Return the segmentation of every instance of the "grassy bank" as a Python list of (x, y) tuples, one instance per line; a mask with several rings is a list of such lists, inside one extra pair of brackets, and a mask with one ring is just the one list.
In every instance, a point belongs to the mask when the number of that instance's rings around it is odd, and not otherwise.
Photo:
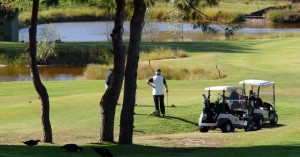
[[(89, 42), (74, 42), (72, 43), (60, 43), (56, 44), (55, 51), (56, 56), (48, 59), (47, 62), (48, 64), (69, 65), (76, 65), (74, 66), (89, 64), (87, 63), (92, 63), (107, 64), (112, 62), (112, 55), (110, 49), (111, 42), (99, 42), (95, 43)], [(28, 43), (18, 43), (4, 42), (0, 42), (0, 63), (5, 64), (29, 64), (28, 56), (26, 54), (26, 48), (28, 47)]]
[[(138, 67), (138, 74), (137, 79), (141, 80), (145, 80), (150, 78), (155, 73), (156, 69), (161, 69), (164, 73), (164, 77), (169, 80), (214, 80), (222, 78), (225, 78), (227, 75), (224, 73), (220, 73), (220, 77), (219, 74), (216, 70), (212, 69), (208, 70), (203, 68), (198, 67), (192, 68), (174, 68), (171, 66), (164, 65), (158, 66), (157, 65), (153, 66), (144, 64)], [(112, 65), (100, 65), (90, 64), (85, 68), (82, 79), (87, 80), (102, 80), (106, 78), (107, 74), (107, 72), (114, 66)]]
[[(107, 15), (103, 9), (88, 7), (79, 7), (75, 8), (53, 8), (46, 10), (44, 10), (39, 13), (39, 19), (38, 23), (41, 24), (47, 23), (68, 22), (74, 22), (95, 21), (102, 21), (113, 20), (114, 15)], [(22, 12), (19, 17), (20, 27), (26, 27), (30, 25), (30, 21), (31, 13), (29, 12)]]
[[(41, 5), (41, 9), (39, 13), (39, 23), (61, 22), (88, 21), (97, 21), (108, 20), (112, 18), (112, 15), (106, 15), (103, 7), (99, 8), (99, 4), (95, 3), (94, 5), (85, 4), (68, 1), (59, 0), (60, 4), (54, 7), (46, 7), (45, 5)], [(271, 0), (261, 1), (243, 0), (245, 1), (231, 0), (221, 0), (218, 6), (207, 8), (203, 10), (204, 13), (212, 17), (218, 17), (218, 19), (224, 22), (230, 22), (235, 20), (241, 15), (248, 14), (251, 12), (264, 8), (272, 6), (276, 6), (285, 5), (289, 3), (281, 0), (277, 3)], [(155, 5), (152, 9), (156, 11), (150, 16), (155, 21), (167, 21), (168, 17), (168, 13), (169, 9), (166, 1), (160, 0), (161, 1), (156, 1)], [(30, 20), (31, 2), (25, 3), (25, 7), (24, 11), (20, 13), (19, 19), (21, 27), (25, 27), (29, 25)], [(128, 10), (127, 11), (126, 15), (132, 15), (132, 11)], [(130, 16), (126, 16), (127, 21), (132, 18)]]
[[(55, 49), (56, 57), (49, 58), (48, 64), (69, 65), (84, 65), (92, 63), (99, 64), (108, 64), (112, 62), (111, 46), (111, 42), (65, 42), (61, 43), (57, 43)], [(222, 33), (216, 34), (204, 34), (190, 33), (188, 32), (183, 34), (185, 36), (184, 40), (193, 43), (197, 43), (194, 41), (211, 41), (207, 43), (209, 43), (212, 41), (241, 40), (247, 40), (270, 39), (278, 39), (292, 37), (299, 37), (300, 33), (296, 32), (280, 33), (267, 33), (253, 34), (237, 33), (229, 39), (226, 39)], [(25, 51), (28, 46), (28, 43), (22, 43), (0, 42), (0, 64), (9, 64), (13, 65), (22, 64), (28, 64), (28, 56)], [(169, 38), (168, 39), (167, 34), (161, 33), (160, 34), (167, 36), (159, 40), (159, 42), (142, 42), (141, 47), (142, 51), (148, 52), (141, 54), (141, 58), (144, 58), (144, 60), (156, 60), (160, 58), (166, 59), (166, 56), (170, 56), (167, 52), (162, 55), (153, 54), (149, 54), (148, 51), (161, 48), (181, 49), (185, 51), (188, 51), (192, 48), (179, 45), (175, 42)], [(126, 41), (125, 45), (128, 49), (128, 44)], [(166, 43), (163, 41), (169, 41)]]
[[(172, 43), (159, 43), (158, 46), (180, 47), (190, 52), (190, 57), (184, 58), (153, 61), (152, 66), (171, 66), (175, 68), (197, 68), (214, 69), (217, 64), (221, 70), (227, 73), (229, 77), (219, 80), (206, 80), (190, 81), (186, 80), (176, 81), (167, 80), (169, 87), (169, 105), (173, 104), (177, 107), (167, 107), (167, 118), (150, 117), (146, 115), (154, 109), (150, 86), (146, 85), (145, 80), (138, 81), (137, 100), (134, 134), (134, 145), (121, 146), (116, 144), (103, 146), (109, 148), (115, 156), (217, 156), (298, 156), (300, 152), (300, 128), (299, 117), (300, 108), (298, 101), (300, 91), (299, 84), (299, 60), (300, 38), (288, 38), (286, 39), (240, 41)], [(0, 84), (0, 131), (1, 135), (0, 142), (0, 156), (61, 156), (97, 156), (89, 147), (98, 145), (89, 143), (99, 142), (99, 101), (105, 89), (103, 80), (93, 81), (86, 81), (78, 80), (63, 82), (44, 82), (49, 91), (51, 107), (51, 119), (55, 144), (32, 147), (25, 147), (19, 142), (29, 139), (42, 139), (40, 119), (40, 102), (31, 82), (13, 82)], [(198, 133), (197, 124), (202, 107), (202, 99), (201, 94), (205, 93), (204, 88), (215, 85), (238, 85), (238, 82), (245, 79), (264, 79), (276, 82), (276, 107), (279, 117), (279, 122), (277, 126), (267, 125), (258, 131), (248, 132), (237, 129), (234, 133), (222, 134), (219, 129), (206, 133)], [(77, 154), (62, 151), (57, 147), (65, 143), (75, 143), (84, 146), (84, 151)], [(115, 125), (116, 141), (119, 128), (119, 121), (121, 106), (117, 106)], [(153, 43), (143, 43), (144, 48), (153, 46)], [(147, 62), (143, 62), (139, 65), (147, 65)], [(120, 104), (124, 93), (121, 93)]]
[(266, 17), (271, 21), (277, 23), (299, 23), (300, 21), (300, 10), (292, 10), (288, 9), (286, 10), (272, 10), (266, 13), (265, 17)]

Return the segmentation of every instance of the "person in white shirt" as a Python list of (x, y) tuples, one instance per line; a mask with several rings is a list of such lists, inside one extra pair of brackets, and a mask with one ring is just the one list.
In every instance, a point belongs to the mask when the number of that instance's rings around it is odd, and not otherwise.
[(107, 89), (111, 82), (112, 78), (113, 69), (110, 69), (106, 77), (105, 82), (105, 88)]
[(153, 88), (153, 92), (152, 92), (154, 100), (155, 106), (156, 111), (159, 111), (160, 108), (160, 110), (164, 117), (165, 116), (165, 112), (164, 97), (164, 85), (166, 89), (167, 94), (168, 92), (168, 87), (166, 81), (162, 75), (161, 77), (161, 71), (162, 70), (158, 69), (156, 71), (156, 76), (154, 76), (147, 81), (147, 84), (151, 86)]

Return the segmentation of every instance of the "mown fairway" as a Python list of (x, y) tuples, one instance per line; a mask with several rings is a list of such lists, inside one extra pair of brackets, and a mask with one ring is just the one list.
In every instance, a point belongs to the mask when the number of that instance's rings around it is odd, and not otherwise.
[[(285, 38), (287, 39), (243, 41), (176, 43), (160, 43), (156, 45), (184, 49), (191, 53), (191, 57), (182, 59), (153, 61), (152, 65), (166, 65), (177, 67), (201, 67), (215, 71), (216, 63), (222, 71), (227, 74), (227, 78), (221, 80), (175, 81), (168, 81), (169, 87), (169, 105), (175, 104), (175, 108), (167, 108), (167, 118), (147, 117), (148, 113), (154, 110), (152, 99), (151, 90), (143, 80), (138, 81), (137, 107), (136, 108), (134, 145), (120, 146), (114, 144), (104, 145), (110, 149), (115, 156), (239, 156), (300, 156), (300, 107), (299, 103), (300, 91), (300, 44), (300, 38)], [(42, 139), (42, 130), (40, 120), (40, 104), (31, 82), (0, 83), (0, 156), (50, 156), (98, 156), (89, 147), (95, 145), (99, 138), (99, 102), (104, 90), (104, 81), (85, 81), (80, 80), (64, 82), (44, 82), (50, 95), (51, 111), (51, 120), (53, 129), (54, 145), (42, 144), (36, 147), (24, 147), (20, 141), (31, 139)], [(268, 124), (261, 130), (253, 132), (246, 132), (238, 129), (233, 133), (223, 134), (218, 129), (205, 133), (198, 132), (197, 123), (202, 107), (202, 94), (205, 87), (215, 85), (238, 85), (239, 81), (245, 79), (264, 79), (276, 82), (276, 106), (279, 116), (279, 125), (273, 126)], [(64, 143), (77, 143), (85, 147), (82, 153), (69, 153), (57, 148)], [(117, 106), (117, 111), (115, 123), (116, 142), (118, 138), (119, 121), (121, 106)], [(152, 47), (154, 43), (144, 43), (143, 47)]]

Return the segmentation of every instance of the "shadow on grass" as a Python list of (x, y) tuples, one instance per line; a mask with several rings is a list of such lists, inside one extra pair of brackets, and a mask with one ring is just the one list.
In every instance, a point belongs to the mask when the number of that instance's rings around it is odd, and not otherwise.
[(154, 109), (154, 105), (147, 105), (139, 104), (135, 107), (153, 107)]
[(58, 157), (62, 156), (67, 157), (87, 157), (100, 156), (90, 148), (92, 147), (104, 147), (110, 150), (111, 153), (116, 157), (120, 156), (125, 157), (149, 157), (153, 156), (158, 157), (174, 156), (189, 157), (208, 157), (220, 156), (243, 157), (254, 157), (258, 156), (265, 157), (270, 156), (274, 157), (285, 156), (299, 156), (300, 152), (300, 145), (287, 145), (283, 146), (277, 145), (260, 146), (244, 147), (200, 147), (202, 146), (194, 147), (159, 147), (155, 146), (133, 145), (117, 145), (93, 145), (83, 146), (83, 152), (68, 152), (64, 149), (60, 149), (59, 146), (39, 146), (31, 147), (20, 145), (0, 145), (0, 156), (3, 157)]
[(187, 120), (179, 117), (169, 116), (165, 116), (167, 117), (160, 117), (162, 118), (173, 119), (181, 121), (187, 123), (194, 125), (198, 127), (198, 123)]
[(266, 123), (261, 127), (264, 128), (277, 128), (282, 127), (287, 125), (281, 124), (276, 124), (276, 125), (268, 123)]
[[(144, 104), (146, 105), (142, 104), (139, 104), (135, 106), (138, 107), (153, 107), (154, 109), (154, 105), (148, 105)], [(164, 107), (169, 108), (174, 108), (179, 106), (174, 106), (174, 107), (170, 105)], [(180, 107), (182, 107), (181, 105)]]

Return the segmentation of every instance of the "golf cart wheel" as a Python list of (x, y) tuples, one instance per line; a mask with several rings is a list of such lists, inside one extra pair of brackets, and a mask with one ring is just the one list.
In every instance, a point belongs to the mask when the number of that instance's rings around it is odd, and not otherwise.
[(264, 124), (264, 120), (263, 116), (260, 116), (258, 120), (255, 122), (255, 126), (260, 127)]
[(209, 131), (209, 127), (201, 127), (199, 128), (200, 132), (208, 132)]
[(274, 118), (269, 122), (272, 124), (277, 124), (278, 120), (278, 115), (276, 114), (275, 113)]
[(231, 122), (227, 121), (222, 125), (221, 130), (224, 134), (225, 133), (231, 132), (233, 130), (233, 126), (232, 126)]

